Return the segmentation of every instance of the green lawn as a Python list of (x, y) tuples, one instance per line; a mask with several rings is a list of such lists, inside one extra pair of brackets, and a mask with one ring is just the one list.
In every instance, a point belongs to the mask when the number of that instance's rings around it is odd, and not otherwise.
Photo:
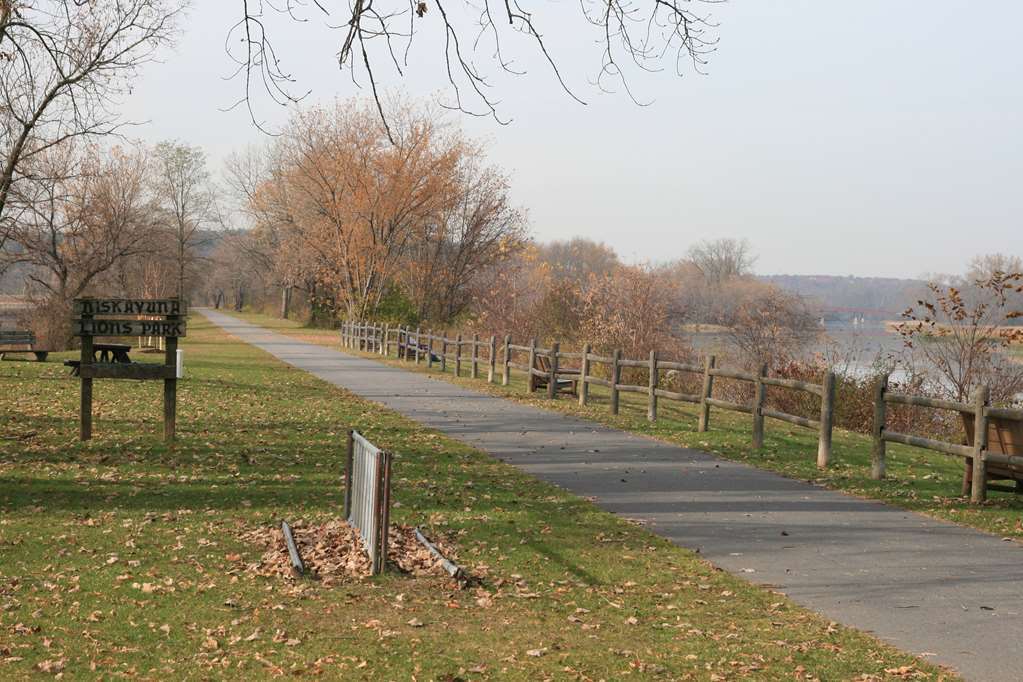
[[(751, 448), (752, 416), (713, 409), (710, 432), (697, 433), (697, 406), (660, 399), (657, 422), (651, 423), (646, 420), (646, 395), (620, 393), (620, 415), (610, 415), (607, 389), (591, 385), (589, 406), (580, 407), (573, 396), (562, 395), (553, 403), (540, 394), (527, 394), (524, 373), (513, 370), (510, 386), (488, 385), (484, 379), (454, 378), (450, 362), (445, 375), (436, 367), (429, 373), (513, 399), (586, 417), (595, 421), (687, 447), (697, 448), (802, 480), (811, 480), (857, 495), (882, 500), (901, 507), (976, 528), (1023, 542), (1023, 496), (990, 491), (988, 501), (979, 507), (960, 496), (963, 459), (895, 444), (888, 444), (886, 481), (875, 481), (870, 478), (871, 440), (866, 435), (835, 429), (831, 465), (825, 472), (816, 468), (817, 432), (767, 418), (764, 450), (756, 451)], [(338, 346), (337, 331), (305, 328), (297, 323), (261, 315), (245, 314), (246, 319), (309, 341)], [(415, 370), (415, 365), (390, 358), (391, 363)], [(424, 363), (418, 371), (427, 371)]]
[[(858, 632), (828, 623), (780, 596), (718, 571), (691, 553), (467, 447), (290, 368), (193, 317), (185, 345), (187, 375), (179, 390), (179, 442), (171, 449), (160, 441), (160, 382), (96, 381), (94, 440), (77, 442), (78, 384), (59, 363), (0, 362), (0, 679), (21, 679), (47, 672), (68, 678), (219, 679), (322, 674), (328, 679), (432, 680), (517, 679), (871, 679), (943, 676), (939, 671)], [(460, 591), (441, 578), (413, 578), (395, 574), (329, 587), (309, 579), (290, 583), (246, 571), (263, 550), (241, 540), (246, 531), (284, 519), (326, 520), (339, 514), (343, 433), (354, 426), (396, 453), (393, 518), (455, 539), (460, 561), (483, 580), (479, 587)]]

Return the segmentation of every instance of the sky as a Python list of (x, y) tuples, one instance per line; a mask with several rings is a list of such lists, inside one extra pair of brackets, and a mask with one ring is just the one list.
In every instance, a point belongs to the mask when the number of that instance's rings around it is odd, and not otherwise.
[[(691, 4), (716, 23), (717, 46), (702, 75), (685, 68), (678, 78), (669, 59), (662, 73), (630, 72), (629, 84), (640, 106), (621, 91), (605, 94), (592, 84), (600, 65), (599, 48), (575, 1), (534, 0), (534, 16), (570, 88), (587, 103), (581, 105), (566, 95), (528, 41), (510, 36), (503, 45), (526, 75), (504, 75), (481, 49), (478, 64), (492, 78), (493, 92), (509, 125), (463, 115), (451, 118), (469, 134), (486, 142), (490, 161), (510, 173), (513, 202), (527, 209), (533, 236), (542, 241), (583, 236), (609, 244), (629, 262), (661, 262), (679, 258), (697, 241), (724, 237), (750, 240), (761, 274), (819, 274), (900, 277), (962, 272), (971, 256), (994, 252), (1023, 253), (1023, 50), (1016, 34), (1023, 21), (1023, 3), (1001, 0), (966, 6), (961, 2), (735, 1)], [(134, 133), (148, 143), (173, 138), (205, 148), (215, 173), (230, 152), (272, 139), (252, 125), (244, 108), (225, 111), (242, 93), (242, 82), (228, 79), (233, 64), (223, 49), (229, 28), (239, 18), (242, 0), (195, 0), (174, 49), (143, 69), (123, 107), (124, 116), (144, 123)], [(328, 1), (339, 13), (327, 19), (306, 8), (303, 23), (267, 17), (279, 56), (307, 106), (368, 93), (336, 66), (341, 34), (326, 22), (340, 23), (345, 2)], [(381, 65), (381, 83), (416, 97), (449, 102), (442, 59), (443, 27), (430, 6), (419, 24), (403, 79)], [(255, 102), (256, 115), (268, 129), (279, 129), (290, 112), (264, 100)]]

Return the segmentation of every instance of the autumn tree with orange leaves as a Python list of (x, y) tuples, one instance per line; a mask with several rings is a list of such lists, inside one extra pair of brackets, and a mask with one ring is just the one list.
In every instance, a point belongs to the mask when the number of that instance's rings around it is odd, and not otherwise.
[(505, 176), (485, 163), (482, 147), (443, 123), (432, 111), (403, 102), (393, 104), (390, 138), (371, 104), (353, 99), (299, 112), (269, 151), (261, 173), (234, 171), (235, 184), (245, 185), (246, 207), (258, 230), (273, 235), (274, 263), (286, 270), (293, 281), (305, 281), (316, 290), (312, 294), (340, 315), (360, 319), (375, 314), (385, 296), (399, 290), (420, 317), (449, 318), (465, 310), (469, 286), (484, 268), (520, 249), (525, 237), (525, 218), (510, 202)]

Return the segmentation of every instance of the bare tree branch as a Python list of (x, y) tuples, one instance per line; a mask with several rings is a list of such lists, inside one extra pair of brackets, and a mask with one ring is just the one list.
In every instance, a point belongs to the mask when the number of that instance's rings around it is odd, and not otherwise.
[[(496, 63), (499, 70), (515, 75), (523, 74), (505, 54), (504, 37), (510, 33), (526, 36), (549, 67), (561, 88), (577, 103), (586, 104), (566, 81), (532, 10), (514, 0), (438, 0), (352, 0), (341, 21), (326, 25), (343, 32), (338, 55), (338, 67), (349, 70), (356, 85), (365, 76), (390, 137), (380, 86), (380, 60), (389, 61), (398, 77), (404, 77), (408, 56), (419, 27), (432, 31), (433, 42), (442, 50), (446, 80), (454, 100), (450, 108), (475, 116), (488, 116), (504, 125), (486, 73), (475, 63), (478, 56)], [(594, 84), (602, 90), (611, 91), (614, 81), (622, 85), (632, 100), (640, 103), (630, 88), (623, 60), (643, 71), (658, 71), (663, 61), (673, 57), (676, 74), (683, 75), (686, 63), (696, 73), (703, 73), (711, 53), (716, 49), (715, 24), (707, 14), (693, 10), (693, 0), (581, 0), (580, 11), (584, 26), (589, 26), (601, 47), (601, 60)], [(226, 50), (239, 66), (233, 76), (244, 81), (244, 93), (233, 106), (247, 106), (251, 120), (263, 130), (251, 103), (259, 85), (280, 106), (297, 103), (309, 93), (293, 94), (296, 80), (283, 69), (268, 32), (267, 13), (276, 13), (302, 23), (309, 20), (296, 11), (306, 7), (331, 17), (331, 11), (318, 1), (286, 0), (279, 7), (266, 0), (242, 0), (242, 17), (229, 29)], [(476, 15), (475, 27), (465, 26), (457, 19), (467, 12)], [(440, 24), (427, 22), (433, 8), (440, 16)], [(404, 56), (400, 62), (395, 49), (404, 42)], [(700, 0), (705, 5), (724, 0)], [(232, 47), (238, 41), (241, 49)]]

